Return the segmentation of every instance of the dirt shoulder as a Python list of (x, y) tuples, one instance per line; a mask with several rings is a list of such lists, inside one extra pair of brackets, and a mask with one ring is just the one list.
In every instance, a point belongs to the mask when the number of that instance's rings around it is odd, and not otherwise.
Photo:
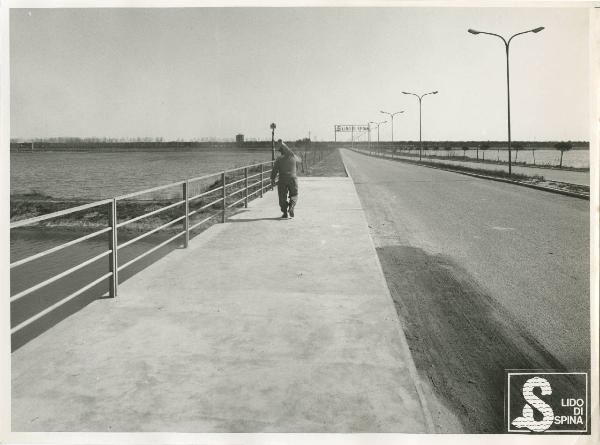
[(345, 168), (338, 148), (324, 153), (322, 159), (309, 166), (304, 172), (300, 172), (298, 176), (319, 177), (345, 177), (347, 176)]

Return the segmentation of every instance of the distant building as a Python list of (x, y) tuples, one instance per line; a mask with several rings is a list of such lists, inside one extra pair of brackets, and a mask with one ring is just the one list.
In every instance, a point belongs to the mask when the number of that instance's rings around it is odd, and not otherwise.
[(236, 141), (236, 145), (239, 146), (243, 146), (244, 144), (244, 135), (242, 134), (237, 134), (235, 139)]

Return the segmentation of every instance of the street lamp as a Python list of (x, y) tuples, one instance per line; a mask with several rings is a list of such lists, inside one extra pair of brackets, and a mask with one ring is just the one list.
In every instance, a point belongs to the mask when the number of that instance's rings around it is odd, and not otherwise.
[(371, 148), (370, 131), (370, 124), (377, 125), (377, 123), (373, 121), (369, 121), (368, 123), (368, 127), (369, 143), (369, 154), (371, 154)]
[(421, 112), (422, 98), (426, 96), (427, 95), (433, 94), (437, 94), (439, 92), (437, 91), (433, 91), (424, 94), (420, 96), (414, 93), (406, 92), (402, 92), (402, 94), (411, 95), (415, 96), (418, 98), (419, 102), (419, 142), (420, 140), (419, 149), (419, 160), (422, 160), (422, 125)]
[(397, 114), (403, 113), (405, 111), (400, 111), (392, 113), (384, 111), (380, 111), (380, 113), (386, 114), (390, 116), (391, 120), (391, 135), (392, 149), (394, 140), (393, 131), (394, 128), (393, 121), (394, 116)]
[(377, 151), (380, 155), (381, 154), (380, 152), (379, 143), (380, 139), (379, 134), (380, 136), (379, 129), (380, 125), (388, 122), (386, 121), (383, 121), (379, 122), (374, 122), (377, 126), (378, 137), (377, 140)]
[(517, 33), (513, 35), (507, 40), (503, 37), (497, 34), (482, 31), (478, 31), (473, 29), (468, 29), (468, 32), (475, 35), (480, 34), (485, 34), (495, 36), (501, 39), (505, 43), (506, 57), (507, 88), (507, 107), (508, 111), (507, 115), (508, 125), (508, 148), (509, 170), (509, 176), (512, 172), (511, 166), (512, 162), (511, 157), (511, 130), (510, 107), (510, 90), (509, 67), (509, 46), (512, 39), (516, 36), (532, 32), (533, 33), (537, 33), (546, 28), (542, 27), (537, 27), (537, 28)]
[(272, 139), (271, 143), (272, 153), (272, 161), (276, 160), (275, 159), (274, 139), (274, 132), (276, 128), (276, 124), (271, 122), (270, 127), (272, 131)]

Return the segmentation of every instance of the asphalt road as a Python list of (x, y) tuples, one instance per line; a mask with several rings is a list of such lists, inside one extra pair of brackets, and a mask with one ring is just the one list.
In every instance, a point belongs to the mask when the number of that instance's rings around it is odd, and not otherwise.
[(358, 191), (397, 311), (422, 379), (430, 394), (439, 432), (501, 432), (503, 428), (503, 390), (505, 369), (589, 369), (589, 201), (531, 189), (398, 162), (373, 158), (343, 149), (343, 159)]
[[(525, 167), (516, 165), (511, 167), (514, 174), (521, 174), (529, 176), (543, 176), (546, 180), (590, 186), (590, 171), (575, 171), (534, 167)], [(488, 170), (501, 170), (508, 171), (508, 164), (488, 164), (479, 162), (475, 162), (448, 160), (442, 157), (438, 158), (433, 158), (425, 157), (424, 160), (428, 162), (434, 162), (458, 165), (474, 168)], [(407, 159), (415, 160), (415, 157), (407, 157)]]

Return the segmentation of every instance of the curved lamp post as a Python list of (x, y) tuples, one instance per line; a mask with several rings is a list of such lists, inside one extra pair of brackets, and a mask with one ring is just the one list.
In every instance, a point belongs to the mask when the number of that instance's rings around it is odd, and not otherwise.
[(420, 96), (414, 93), (406, 92), (403, 91), (402, 94), (411, 95), (415, 96), (418, 98), (419, 102), (419, 143), (420, 141), (419, 148), (419, 160), (423, 159), (422, 158), (422, 125), (421, 112), (422, 98), (426, 96), (427, 95), (437, 94), (438, 92), (439, 91), (434, 91), (430, 92), (420, 95)]
[(276, 160), (275, 159), (274, 139), (274, 132), (276, 128), (276, 124), (271, 122), (270, 127), (272, 131), (272, 139), (271, 143), (272, 151), (272, 161)]
[(391, 139), (392, 145), (393, 147), (394, 137), (393, 132), (394, 128), (393, 121), (394, 116), (398, 114), (405, 112), (402, 110), (403, 111), (393, 112), (394, 113), (383, 111), (381, 111), (379, 112), (390, 116), (391, 122)]
[(387, 123), (387, 121), (383, 121), (379, 122), (372, 122), (377, 125), (377, 136), (378, 134), (377, 141), (377, 152), (381, 155), (379, 145), (380, 137), (379, 128), (381, 124)]
[(509, 46), (512, 39), (517, 36), (528, 33), (537, 33), (546, 28), (542, 27), (538, 27), (533, 29), (517, 33), (513, 35), (507, 40), (503, 37), (497, 34), (483, 31), (480, 31), (472, 29), (468, 29), (468, 32), (475, 35), (482, 34), (491, 35), (499, 38), (505, 43), (506, 57), (507, 88), (508, 129), (508, 148), (509, 170), (509, 176), (512, 172), (511, 163), (512, 165), (511, 154), (511, 130), (510, 107), (510, 90), (509, 67)]
[(370, 131), (371, 131), (370, 126), (371, 124), (376, 125), (377, 125), (377, 122), (371, 121), (369, 121), (368, 124), (369, 143), (369, 153), (373, 152), (372, 151), (371, 148)]

